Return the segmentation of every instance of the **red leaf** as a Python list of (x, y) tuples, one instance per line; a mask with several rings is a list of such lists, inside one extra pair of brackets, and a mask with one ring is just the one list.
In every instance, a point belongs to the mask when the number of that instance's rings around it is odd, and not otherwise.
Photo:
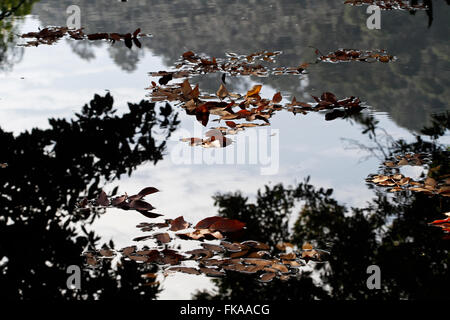
[(139, 28), (135, 30), (133, 34), (133, 38), (136, 38), (139, 34), (141, 31), (141, 29)]
[(109, 206), (109, 201), (107, 196), (105, 192), (102, 190), (97, 200), (96, 201), (98, 205), (103, 206)]
[(280, 92), (277, 92), (273, 97), (272, 101), (275, 103), (278, 103), (282, 101), (282, 97)]
[(212, 216), (214, 217), (209, 217), (202, 220), (198, 222), (194, 228), (197, 229), (207, 229), (214, 223), (220, 220), (225, 219), (219, 216)]
[(235, 128), (236, 127), (236, 123), (232, 121), (226, 121), (226, 124), (231, 128)]
[(188, 52), (183, 53), (182, 57), (185, 59), (189, 58), (193, 58), (195, 55), (195, 53), (191, 51), (186, 51)]
[(436, 225), (437, 225), (450, 222), (450, 218), (445, 218), (447, 219), (440, 220), (436, 220), (430, 223)]
[(235, 220), (223, 218), (222, 220), (219, 220), (215, 222), (209, 226), (209, 229), (213, 231), (228, 232), (235, 232), (240, 230), (244, 228), (246, 224), (238, 220)]
[(148, 187), (143, 189), (137, 194), (142, 198), (146, 196), (147, 195), (152, 194), (160, 191), (157, 188), (153, 187)]
[(321, 96), (321, 100), (322, 100), (333, 103), (333, 104), (337, 102), (336, 96), (332, 93), (328, 92), (324, 92)]
[(155, 208), (150, 204), (144, 201), (140, 200), (134, 200), (130, 202), (130, 208), (137, 210), (151, 210)]

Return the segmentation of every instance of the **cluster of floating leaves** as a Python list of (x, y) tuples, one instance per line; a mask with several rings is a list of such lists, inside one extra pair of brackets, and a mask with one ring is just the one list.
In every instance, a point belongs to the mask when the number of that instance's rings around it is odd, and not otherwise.
[[(416, 181), (410, 177), (406, 177), (399, 173), (394, 174), (386, 174), (372, 175), (366, 181), (381, 187), (388, 187), (390, 192), (396, 192), (408, 190), (416, 192), (420, 192), (431, 195), (438, 195), (446, 197), (450, 197), (450, 174), (440, 176), (436, 179), (432, 177), (428, 176), (426, 178)], [(383, 164), (386, 170), (395, 169), (406, 165), (413, 166), (421, 166), (430, 162), (430, 161), (426, 154), (416, 154), (408, 153), (408, 154), (396, 156), (393, 160), (387, 161)], [(434, 171), (430, 168), (430, 172)]]
[(446, 212), (448, 213), (443, 214), (447, 216), (447, 218), (438, 220), (436, 220), (430, 223), (430, 225), (434, 226), (439, 227), (443, 230), (445, 234), (443, 238), (445, 240), (450, 240), (450, 212)]
[(78, 204), (78, 208), (84, 210), (88, 210), (96, 208), (118, 208), (124, 210), (135, 210), (148, 218), (156, 218), (162, 215), (150, 211), (156, 209), (150, 204), (142, 199), (146, 196), (158, 192), (159, 190), (153, 187), (146, 187), (137, 194), (129, 196), (126, 194), (116, 197), (112, 198), (108, 197), (106, 193), (102, 190), (97, 199), (89, 200), (86, 198), (82, 199)]
[(394, 56), (387, 54), (385, 50), (366, 51), (362, 51), (353, 49), (339, 49), (326, 55), (322, 55), (317, 49), (316, 53), (318, 56), (318, 60), (322, 62), (327, 62), (334, 63), (355, 61), (364, 62), (374, 62), (378, 61), (380, 62), (387, 63), (393, 61), (396, 59)]
[[(181, 239), (188, 240), (212, 240), (223, 239), (225, 238), (224, 234), (236, 232), (242, 230), (246, 224), (238, 220), (225, 218), (218, 216), (213, 216), (202, 220), (195, 225), (194, 231), (190, 232), (175, 233), (175, 236)], [(154, 228), (168, 228), (169, 231), (175, 232), (188, 229), (191, 225), (191, 223), (186, 222), (182, 216), (181, 216), (173, 220), (168, 220), (163, 223), (143, 223), (137, 226), (142, 231), (153, 231)], [(158, 242), (165, 244), (170, 242), (172, 237), (167, 233), (158, 233), (153, 235), (144, 236), (133, 239), (133, 241), (144, 241), (155, 237)]]
[(0, 163), (0, 168), (4, 168), (3, 169), (8, 167), (8, 164), (6, 163)]
[(235, 76), (237, 75), (265, 77), (271, 75), (294, 74), (303, 74), (309, 63), (303, 63), (295, 67), (285, 67), (269, 68), (260, 63), (264, 61), (271, 63), (275, 63), (275, 57), (281, 54), (281, 51), (271, 52), (264, 51), (253, 53), (249, 55), (239, 55), (232, 53), (227, 53), (225, 58), (218, 58), (202, 57), (189, 50), (183, 54), (179, 62), (174, 66), (179, 71), (169, 72), (162, 71), (149, 73), (152, 76), (163, 76), (159, 84), (164, 84), (174, 78), (184, 77), (187, 75), (195, 75), (219, 72)]
[[(275, 111), (286, 110), (295, 114), (300, 113), (305, 115), (309, 112), (331, 110), (324, 116), (327, 121), (350, 116), (360, 112), (363, 108), (358, 97), (352, 97), (338, 100), (335, 95), (329, 92), (324, 92), (320, 98), (313, 96), (315, 103), (298, 102), (294, 96), (292, 102), (284, 105), (280, 104), (283, 99), (281, 93), (277, 92), (271, 100), (260, 96), (262, 85), (256, 85), (245, 94), (231, 93), (226, 87), (226, 75), (250, 75), (261, 76), (289, 74), (302, 74), (310, 64), (304, 63), (296, 67), (278, 67), (270, 70), (257, 62), (262, 61), (275, 62), (274, 58), (279, 55), (280, 51), (272, 52), (262, 51), (247, 55), (227, 54), (227, 59), (219, 59), (200, 56), (191, 51), (183, 53), (180, 61), (175, 67), (178, 71), (161, 71), (149, 73), (154, 77), (159, 77), (158, 84), (154, 80), (149, 88), (151, 102), (168, 101), (176, 101), (186, 110), (187, 115), (193, 115), (202, 125), (206, 127), (212, 114), (219, 117), (213, 121), (225, 121), (226, 126), (214, 127), (206, 133), (205, 137), (186, 137), (181, 140), (187, 142), (192, 146), (201, 146), (205, 148), (224, 148), (233, 142), (224, 136), (234, 134), (247, 128), (270, 125), (269, 120)], [(342, 49), (325, 56), (320, 56), (316, 62), (361, 61), (377, 61), (386, 62), (393, 61), (394, 57), (386, 54), (385, 51), (364, 51), (346, 49)], [(193, 75), (205, 74), (222, 72), (222, 84), (215, 94), (202, 93), (197, 85), (193, 88), (188, 79)], [(169, 84), (172, 80), (185, 78), (183, 82)], [(263, 122), (254, 122), (259, 119)], [(242, 120), (241, 123), (234, 122)]]
[[(287, 280), (291, 277), (298, 275), (300, 268), (307, 265), (308, 261), (325, 262), (330, 254), (326, 251), (317, 249), (306, 242), (301, 249), (296, 249), (294, 245), (289, 243), (281, 243), (277, 245), (277, 250), (284, 251), (274, 256), (269, 252), (270, 248), (267, 244), (252, 240), (240, 242), (229, 242), (222, 239), (219, 244), (202, 242), (209, 237), (201, 237), (205, 235), (210, 235), (214, 232), (219, 234), (239, 231), (245, 226), (242, 222), (216, 216), (204, 219), (197, 224), (193, 233), (177, 233), (180, 238), (188, 240), (195, 240), (200, 242), (200, 248), (183, 252), (166, 247), (146, 247), (139, 249), (135, 246), (130, 246), (117, 251), (105, 247), (97, 251), (91, 251), (84, 254), (88, 265), (98, 266), (103, 259), (111, 259), (120, 254), (123, 258), (141, 263), (161, 265), (165, 276), (175, 272), (197, 275), (202, 274), (213, 277), (221, 277), (226, 276), (227, 272), (235, 272), (258, 275), (261, 282), (268, 282), (276, 278)], [(173, 220), (167, 220), (163, 223), (141, 223), (137, 227), (145, 231), (151, 231), (167, 227), (167, 232), (157, 232), (149, 236), (135, 238), (134, 241), (143, 241), (153, 238), (161, 245), (167, 245), (171, 240), (168, 231), (178, 231), (188, 229), (191, 224), (184, 221), (183, 216)], [(143, 274), (144, 278), (156, 279), (156, 274)], [(211, 237), (216, 240), (225, 238), (216, 234)], [(185, 262), (195, 264), (195, 266), (187, 266)]]
[(75, 40), (108, 40), (114, 43), (117, 41), (123, 41), (128, 48), (132, 48), (133, 44), (141, 49), (142, 45), (138, 39), (140, 37), (149, 36), (141, 33), (141, 29), (137, 29), (132, 33), (123, 34), (115, 33), (100, 33), (86, 34), (83, 32), (83, 28), (77, 29), (70, 29), (67, 27), (48, 27), (36, 32), (31, 32), (20, 35), (23, 38), (35, 38), (22, 46), (37, 46), (41, 44), (49, 45), (53, 44), (63, 37), (68, 37)]
[[(143, 222), (136, 226), (143, 232), (149, 232), (150, 234), (134, 238), (133, 241), (140, 242), (151, 240), (157, 242), (155, 247), (146, 246), (140, 249), (133, 245), (116, 251), (105, 246), (99, 250), (84, 252), (87, 265), (94, 267), (99, 266), (104, 259), (111, 259), (116, 257), (120, 254), (123, 258), (141, 263), (161, 265), (165, 275), (175, 272), (181, 272), (198, 275), (203, 274), (214, 277), (225, 276), (227, 271), (231, 271), (249, 274), (259, 274), (261, 281), (268, 282), (276, 278), (287, 280), (298, 273), (298, 268), (304, 266), (310, 261), (322, 262), (327, 260), (328, 252), (314, 248), (311, 244), (305, 243), (300, 250), (295, 250), (295, 246), (289, 243), (281, 243), (277, 245), (277, 249), (284, 252), (274, 256), (269, 252), (270, 248), (267, 244), (256, 241), (230, 242), (226, 241), (227, 237), (242, 231), (246, 224), (238, 220), (215, 216), (206, 218), (198, 222), (194, 227), (181, 216), (175, 219), (167, 219), (163, 222), (155, 223)], [(154, 208), (142, 199), (148, 195), (159, 191), (153, 187), (146, 187), (137, 194), (131, 196), (125, 195), (110, 199), (103, 190), (97, 199), (89, 201), (85, 198), (79, 204), (79, 208), (86, 209), (93, 207), (108, 208), (113, 207), (128, 210), (132, 209), (140, 212), (149, 218), (156, 218), (148, 213)], [(201, 248), (187, 251), (174, 250), (168, 246), (175, 238), (198, 242)], [(156, 278), (155, 274), (144, 274), (143, 278), (152, 279)], [(188, 261), (195, 263), (195, 267), (183, 265)], [(220, 244), (204, 242), (209, 240), (220, 241)], [(154, 285), (154, 280), (145, 285)]]
[(324, 92), (320, 97), (312, 96), (316, 103), (305, 103), (296, 101), (296, 98), (294, 97), (291, 103), (286, 106), (288, 110), (294, 113), (294, 114), (299, 113), (306, 114), (311, 111), (333, 110), (325, 114), (325, 120), (329, 121), (338, 118), (342, 118), (358, 113), (366, 107), (361, 106), (361, 102), (359, 98), (353, 96), (339, 100), (337, 98), (333, 93), (328, 92)]
[(343, 3), (348, 4), (355, 6), (364, 5), (375, 5), (379, 7), (384, 10), (391, 10), (395, 9), (408, 10), (425, 10), (430, 9), (426, 3), (427, 2), (419, 3), (412, 3), (408, 0), (347, 0)]
[[(214, 121), (225, 121), (226, 126), (215, 127), (208, 131), (205, 138), (188, 137), (181, 140), (190, 143), (191, 147), (199, 145), (206, 148), (215, 147), (227, 147), (232, 141), (224, 136), (234, 134), (247, 128), (270, 125), (269, 120), (276, 111), (285, 110), (294, 114), (332, 110), (325, 115), (325, 120), (333, 120), (340, 117), (346, 117), (360, 112), (363, 108), (359, 99), (354, 96), (339, 100), (333, 93), (325, 92), (320, 97), (312, 96), (315, 102), (309, 103), (297, 101), (295, 96), (290, 104), (280, 104), (283, 99), (281, 93), (277, 92), (271, 99), (263, 98), (259, 95), (263, 85), (256, 85), (244, 94), (230, 93), (222, 82), (215, 95), (202, 95), (197, 84), (193, 89), (188, 79), (180, 83), (161, 86), (153, 82), (149, 89), (152, 102), (161, 101), (179, 101), (188, 115), (193, 115), (204, 127), (208, 124), (211, 114), (219, 117)], [(234, 122), (239, 120), (246, 121), (242, 123)], [(263, 122), (256, 123), (257, 119)]]
[(415, 153), (407, 153), (403, 155), (398, 155), (396, 156), (391, 160), (386, 161), (382, 164), (387, 168), (396, 168), (407, 165), (412, 166), (421, 166), (430, 162), (430, 159), (427, 154), (421, 153), (423, 154)]

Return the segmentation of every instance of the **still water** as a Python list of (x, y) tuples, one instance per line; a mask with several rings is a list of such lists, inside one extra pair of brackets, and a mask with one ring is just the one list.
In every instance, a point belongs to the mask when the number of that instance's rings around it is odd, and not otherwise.
[[(368, 175), (380, 172), (382, 163), (400, 152), (438, 152), (430, 163), (448, 165), (448, 130), (434, 140), (420, 133), (423, 127), (432, 125), (432, 116), (450, 111), (449, 5), (444, 1), (432, 1), (432, 10), (381, 10), (381, 30), (367, 28), (367, 6), (352, 6), (339, 1), (127, 1), (27, 0), (12, 14), (0, 20), (0, 142), (0, 162), (9, 166), (0, 170), (1, 196), (0, 288), (2, 297), (63, 299), (82, 298), (176, 299), (244, 297), (250, 294), (263, 299), (356, 299), (379, 298), (393, 299), (435, 297), (448, 298), (449, 240), (444, 240), (442, 230), (427, 225), (449, 211), (448, 197), (403, 191), (393, 194), (365, 182)], [(260, 153), (254, 162), (237, 163), (238, 151), (248, 157), (252, 146), (240, 151), (236, 142), (222, 150), (234, 160), (222, 164), (211, 160), (217, 150), (190, 146), (179, 139), (202, 136), (207, 129), (224, 124), (211, 121), (205, 127), (174, 101), (166, 114), (160, 111), (166, 102), (158, 102), (152, 112), (129, 111), (129, 103), (141, 110), (148, 104), (151, 83), (160, 80), (149, 72), (174, 71), (184, 52), (191, 51), (204, 56), (222, 58), (228, 53), (247, 54), (280, 51), (271, 67), (310, 65), (303, 74), (260, 77), (254, 76), (226, 76), (227, 90), (244, 94), (255, 85), (262, 85), (260, 96), (270, 99), (279, 91), (285, 104), (295, 99), (311, 103), (324, 92), (332, 92), (340, 99), (357, 96), (366, 108), (355, 116), (326, 121), (323, 113), (295, 114), (279, 110), (270, 119), (270, 126), (247, 129), (258, 133), (255, 144), (268, 144), (265, 164)], [(144, 234), (135, 226), (140, 223), (181, 217), (193, 223), (216, 214), (248, 223), (244, 240), (256, 240), (268, 243), (272, 250), (282, 240), (301, 246), (307, 241), (330, 252), (329, 262), (308, 264), (295, 279), (264, 284), (249, 276), (235, 273), (214, 280), (204, 275), (158, 274), (154, 285), (142, 286), (143, 265), (127, 260), (117, 267), (107, 262), (100, 270), (84, 271), (81, 291), (66, 289), (67, 265), (83, 265), (82, 252), (112, 241), (116, 250), (131, 245), (145, 245), (131, 240)], [(128, 33), (138, 29), (151, 36), (138, 39), (143, 46), (128, 48), (119, 42), (62, 39), (52, 45), (26, 46), (21, 34), (52, 26), (66, 26), (70, 5), (78, 5), (84, 33)], [(92, 214), (78, 211), (75, 203), (85, 196), (92, 198), (101, 191), (132, 195), (151, 185), (161, 191), (146, 198), (163, 216), (152, 221), (133, 210), (109, 209)], [(364, 50), (382, 49), (396, 58), (389, 63), (373, 62), (316, 63), (317, 50), (326, 55), (341, 48)], [(203, 93), (215, 94), (223, 80), (219, 72), (189, 78), (191, 85), (198, 84)], [(381, 289), (372, 291), (366, 288), (367, 266), (379, 264), (383, 275)], [(402, 166), (399, 173), (418, 180), (432, 165), (424, 166)], [(114, 113), (81, 111), (95, 97), (99, 110), (113, 98)], [(199, 244), (175, 239), (174, 244), (186, 250), (197, 248)], [(134, 147), (150, 125), (149, 143)], [(22, 1), (2, 1), (1, 12), (14, 7)], [(158, 272), (150, 263), (145, 272)], [(201, 159), (194, 162), (194, 149)], [(318, 189), (333, 189), (332, 195)], [(263, 167), (273, 168), (265, 175)], [(414, 145), (420, 134), (424, 139)], [(229, 137), (237, 142), (238, 134)]]

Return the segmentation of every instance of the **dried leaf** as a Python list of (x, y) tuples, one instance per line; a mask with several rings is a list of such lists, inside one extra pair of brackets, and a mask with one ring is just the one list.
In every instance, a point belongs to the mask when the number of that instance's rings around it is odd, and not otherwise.
[(171, 226), (170, 230), (173, 231), (178, 231), (186, 229), (190, 226), (190, 224), (184, 220), (183, 216), (181, 216), (171, 221)]

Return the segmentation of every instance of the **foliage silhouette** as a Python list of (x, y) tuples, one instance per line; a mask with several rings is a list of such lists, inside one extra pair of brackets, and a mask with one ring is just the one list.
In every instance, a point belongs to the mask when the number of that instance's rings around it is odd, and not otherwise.
[[(140, 287), (140, 273), (135, 269), (140, 267), (122, 260), (115, 270), (107, 260), (101, 269), (83, 272), (81, 290), (66, 290), (67, 267), (71, 265), (83, 266), (84, 259), (80, 254), (86, 249), (98, 247), (99, 237), (85, 228), (104, 211), (91, 212), (75, 209), (81, 195), (91, 197), (99, 191), (101, 184), (119, 178), (123, 173), (131, 174), (136, 167), (146, 161), (157, 162), (162, 159), (165, 148), (165, 141), (178, 125), (177, 115), (168, 104), (158, 110), (154, 104), (144, 100), (137, 104), (128, 103), (129, 111), (120, 116), (115, 115), (112, 96), (108, 93), (103, 97), (96, 95), (73, 120), (49, 119), (51, 128), (44, 130), (36, 128), (16, 136), (0, 129), (1, 162), (9, 165), (0, 172), (0, 206), (2, 210), (0, 214), (0, 298), (5, 299), (100, 299), (104, 298), (145, 299), (155, 298), (158, 286)], [(162, 142), (155, 141), (155, 134), (163, 138)]]

